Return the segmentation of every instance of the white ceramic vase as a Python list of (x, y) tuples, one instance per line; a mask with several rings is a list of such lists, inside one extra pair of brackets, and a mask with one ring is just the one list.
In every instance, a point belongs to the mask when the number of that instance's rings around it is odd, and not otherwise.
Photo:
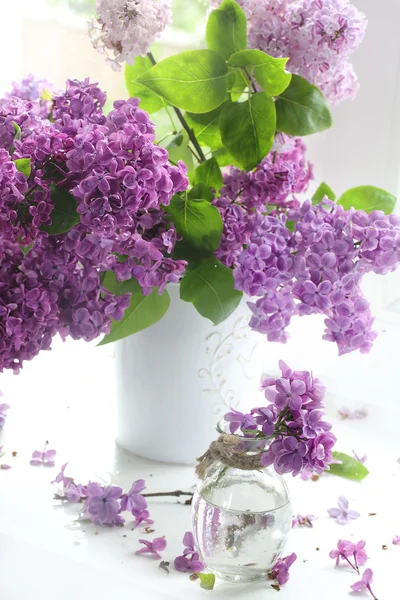
[(216, 326), (198, 314), (193, 305), (179, 299), (179, 286), (173, 284), (169, 289), (171, 304), (167, 313), (160, 321), (151, 327), (116, 343), (117, 419), (117, 443), (128, 451), (149, 459), (167, 462), (193, 464), (215, 437), (215, 425), (229, 407), (249, 407), (259, 404), (262, 398), (259, 387), (267, 345), (265, 337), (251, 330), (248, 325), (250, 311), (245, 300), (226, 321)]

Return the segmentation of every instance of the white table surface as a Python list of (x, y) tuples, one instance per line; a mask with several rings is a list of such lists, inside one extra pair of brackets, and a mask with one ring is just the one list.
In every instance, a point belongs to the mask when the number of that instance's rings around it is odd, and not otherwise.
[[(130, 598), (147, 600), (194, 599), (207, 597), (258, 600), (275, 597), (276, 593), (266, 581), (247, 586), (218, 583), (213, 592), (201, 590), (198, 582), (191, 582), (187, 575), (171, 570), (170, 576), (158, 568), (159, 560), (135, 556), (140, 536), (150, 539), (165, 535), (169, 543), (162, 558), (171, 562), (182, 550), (182, 536), (190, 527), (191, 509), (173, 499), (150, 501), (155, 533), (147, 536), (142, 529), (132, 530), (129, 523), (123, 528), (107, 528), (77, 523), (78, 505), (64, 505), (53, 499), (53, 489), (50, 483), (64, 462), (69, 462), (66, 474), (83, 483), (91, 479), (129, 487), (134, 479), (145, 478), (149, 492), (192, 488), (195, 481), (192, 468), (153, 463), (134, 457), (115, 447), (112, 349), (71, 342), (57, 345), (56, 351), (45, 353), (29, 364), (19, 377), (4, 373), (0, 381), (5, 400), (12, 406), (6, 425), (0, 432), (0, 442), (8, 453), (0, 461), (12, 465), (12, 470), (0, 471), (0, 600), (82, 600), (91, 597), (101, 600)], [(355, 541), (366, 539), (370, 566), (375, 575), (373, 588), (379, 600), (399, 600), (398, 570), (400, 565), (400, 546), (392, 546), (392, 537), (400, 532), (399, 494), (400, 490), (400, 440), (398, 432), (399, 412), (395, 402), (380, 402), (376, 395), (381, 377), (384, 390), (391, 389), (398, 401), (398, 357), (393, 359), (393, 340), (399, 340), (399, 330), (392, 327), (386, 337), (382, 336), (378, 348), (382, 366), (372, 373), (368, 368), (357, 377), (371, 379), (371, 396), (365, 394), (365, 380), (357, 406), (369, 405), (369, 417), (359, 421), (342, 421), (336, 416), (343, 400), (329, 396), (329, 414), (335, 421), (334, 430), (338, 438), (337, 450), (368, 454), (367, 466), (372, 473), (363, 483), (357, 483), (328, 475), (315, 482), (289, 478), (294, 512), (318, 516), (313, 528), (296, 528), (291, 533), (286, 552), (296, 551), (298, 558), (291, 571), (291, 580), (279, 593), (278, 598), (294, 600), (339, 600), (349, 598), (350, 585), (359, 578), (347, 569), (336, 569), (328, 554), (340, 538)], [(361, 518), (342, 527), (328, 516), (326, 509), (336, 505), (339, 494), (347, 496), (352, 507), (361, 513)], [(46, 438), (57, 451), (56, 468), (31, 467), (29, 461), (33, 450), (42, 448)]]

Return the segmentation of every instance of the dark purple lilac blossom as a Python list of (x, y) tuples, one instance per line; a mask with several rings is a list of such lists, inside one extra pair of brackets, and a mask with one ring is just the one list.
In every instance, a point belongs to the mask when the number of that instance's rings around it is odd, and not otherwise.
[(204, 563), (199, 559), (199, 555), (196, 551), (194, 543), (194, 538), (192, 533), (188, 531), (185, 534), (183, 539), (184, 549), (183, 555), (175, 558), (174, 565), (176, 570), (182, 572), (190, 572), (195, 573), (202, 572), (205, 568)]
[[(177, 236), (162, 207), (169, 203), (174, 193), (184, 190), (188, 187), (185, 165), (171, 166), (167, 152), (154, 143), (154, 128), (147, 114), (138, 107), (138, 99), (116, 102), (114, 110), (106, 116), (103, 111), (107, 95), (87, 79), (83, 81), (68, 81), (65, 91), (53, 96), (51, 121), (44, 110), (42, 84), (29, 77), (19, 85), (15, 84), (10, 96), (0, 100), (0, 264), (0, 370), (11, 367), (17, 374), (25, 360), (30, 360), (42, 350), (49, 350), (54, 335), (89, 341), (109, 331), (112, 320), (120, 320), (129, 304), (129, 293), (117, 297), (101, 285), (106, 272), (113, 271), (118, 280), (136, 279), (146, 295), (156, 287), (160, 294), (168, 283), (179, 281), (186, 267), (185, 261), (171, 259)], [(65, 234), (49, 235), (42, 229), (52, 224), (54, 190), (68, 192), (75, 197), (80, 222)], [(30, 174), (28, 178), (16, 170), (15, 159), (30, 159)], [(116, 255), (124, 255), (126, 262), (119, 262)]]
[(290, 577), (289, 573), (289, 569), (292, 565), (297, 559), (297, 555), (293, 552), (292, 554), (284, 558), (278, 560), (268, 575), (269, 579), (276, 579), (279, 585), (284, 585), (288, 581)]
[(279, 361), (282, 377), (276, 379), (271, 377), (264, 378), (261, 383), (266, 399), (271, 403), (264, 407), (253, 408), (249, 414), (244, 414), (234, 410), (226, 414), (224, 418), (229, 424), (230, 432), (247, 437), (265, 437), (270, 440), (269, 448), (261, 455), (261, 461), (264, 466), (272, 465), (279, 474), (291, 473), (295, 476), (303, 472), (321, 474), (328, 469), (332, 460), (332, 453), (336, 438), (330, 431), (331, 425), (323, 420), (324, 396), (325, 389), (322, 382), (306, 371), (293, 371), (284, 362)]
[(160, 554), (167, 546), (167, 540), (163, 537), (159, 537), (161, 538), (156, 538), (151, 542), (147, 540), (141, 539), (137, 541), (145, 546), (137, 551), (136, 552), (137, 555), (150, 554), (154, 557), (158, 559), (162, 558)]

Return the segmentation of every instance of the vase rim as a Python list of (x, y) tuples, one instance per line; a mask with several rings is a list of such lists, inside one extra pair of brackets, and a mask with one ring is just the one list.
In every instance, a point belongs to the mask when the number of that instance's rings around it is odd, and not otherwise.
[(229, 430), (229, 423), (222, 419), (217, 422), (216, 429), (219, 434), (229, 435), (236, 438), (241, 441), (245, 440), (246, 441), (259, 441), (263, 440), (270, 443), (274, 440), (273, 436), (268, 436), (256, 438), (248, 437), (235, 433), (231, 433)]

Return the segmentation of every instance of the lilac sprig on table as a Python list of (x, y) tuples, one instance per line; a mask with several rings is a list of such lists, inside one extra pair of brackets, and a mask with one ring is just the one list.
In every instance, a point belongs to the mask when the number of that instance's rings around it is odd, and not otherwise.
[[(344, 540), (339, 540), (336, 549), (332, 550), (329, 555), (331, 558), (336, 559), (336, 567), (343, 561), (353, 570), (360, 576), (360, 568), (358, 567), (364, 566), (368, 559), (365, 548), (365, 541), (362, 540), (355, 544), (352, 542)], [(377, 598), (372, 590), (371, 585), (373, 578), (373, 571), (369, 568), (367, 568), (362, 575), (361, 580), (351, 585), (352, 592), (362, 592), (367, 591), (372, 596), (373, 600), (377, 600)]]
[(104, 486), (97, 482), (89, 482), (85, 484), (76, 483), (74, 478), (65, 476), (65, 471), (68, 463), (65, 463), (52, 483), (60, 485), (62, 489), (55, 494), (55, 499), (76, 503), (83, 503), (83, 516), (98, 525), (113, 526), (123, 525), (125, 520), (120, 513), (128, 512), (135, 518), (134, 527), (153, 524), (154, 522), (150, 517), (146, 497), (168, 497), (193, 496), (193, 492), (185, 492), (178, 490), (171, 492), (163, 492), (144, 494), (146, 485), (143, 479), (134, 481), (129, 491), (124, 492), (122, 488), (114, 485)]
[(276, 471), (281, 474), (292, 472), (294, 477), (307, 468), (321, 474), (328, 469), (333, 458), (332, 450), (337, 438), (330, 432), (331, 425), (323, 420), (324, 397), (325, 389), (321, 381), (306, 371), (293, 371), (281, 360), (279, 364), (282, 374), (280, 378), (265, 378), (262, 382), (266, 398), (271, 403), (264, 407), (253, 408), (247, 415), (233, 410), (224, 416), (229, 425), (230, 432), (234, 434), (239, 431), (241, 435), (252, 438), (261, 437), (271, 440), (270, 446), (261, 456), (261, 463), (265, 466), (273, 464)]

